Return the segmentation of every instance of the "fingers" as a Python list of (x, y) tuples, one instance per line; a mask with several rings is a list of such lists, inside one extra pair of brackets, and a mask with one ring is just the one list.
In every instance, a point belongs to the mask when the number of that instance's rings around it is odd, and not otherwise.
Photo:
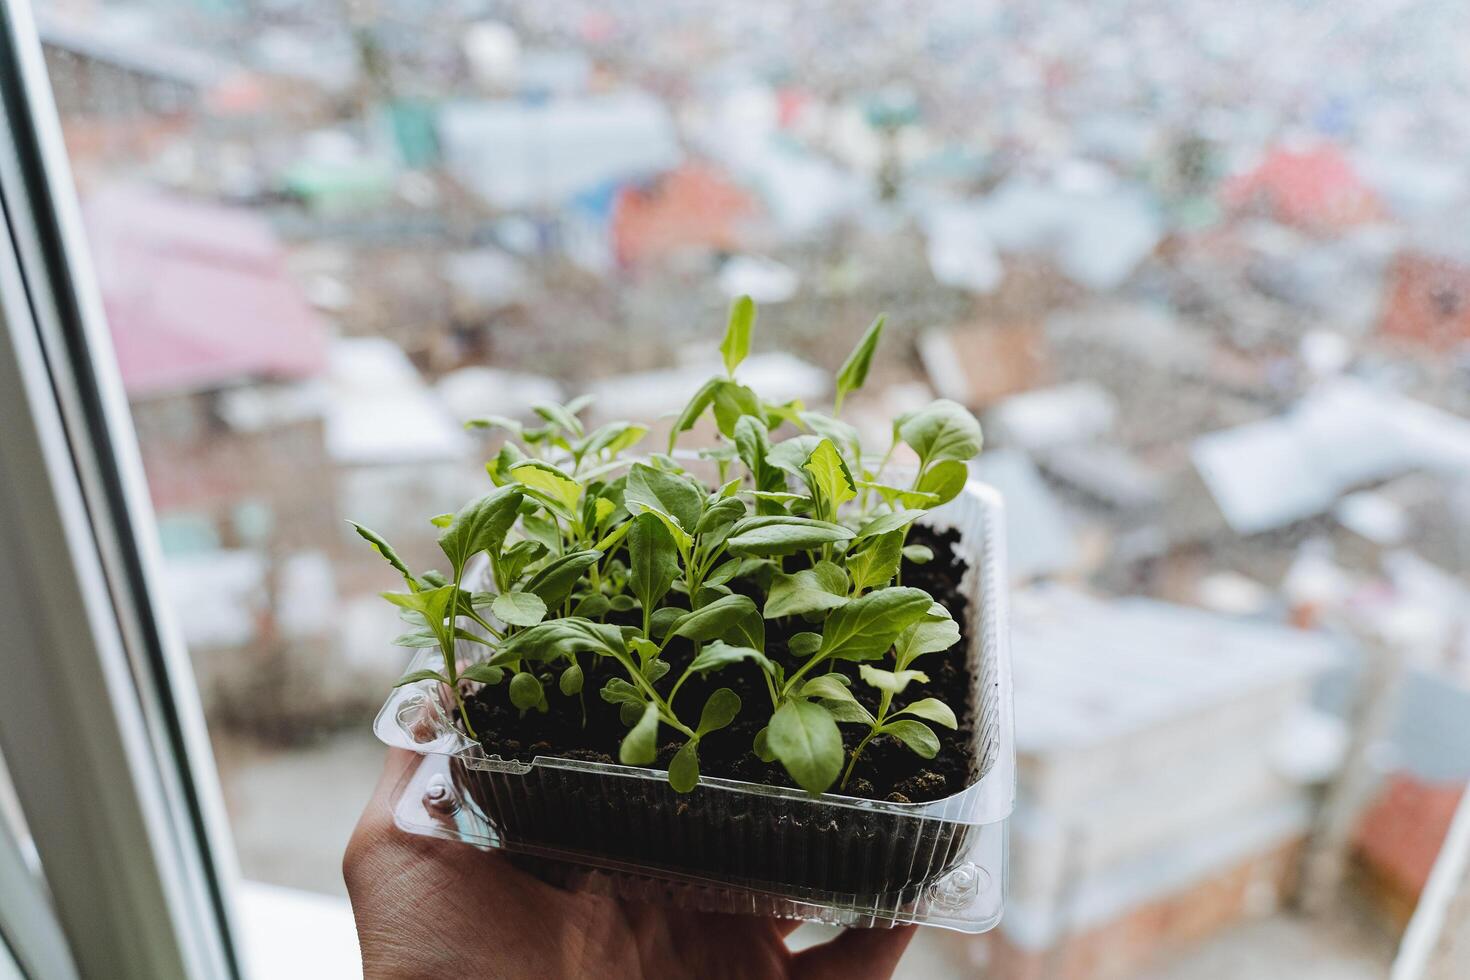
[(887, 978), (891, 976), (913, 935), (916, 927), (904, 926), (890, 929), (849, 929), (832, 941), (806, 950), (796, 955), (793, 961), (793, 976), (807, 980), (862, 980), (866, 978)]

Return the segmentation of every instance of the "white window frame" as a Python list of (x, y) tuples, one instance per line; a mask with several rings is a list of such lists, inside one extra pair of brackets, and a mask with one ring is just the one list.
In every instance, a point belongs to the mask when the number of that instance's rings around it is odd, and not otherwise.
[(0, 620), (7, 628), (0, 649), (0, 745), (40, 859), (58, 924), (81, 976), (127, 978), (238, 978), (246, 974), (232, 937), (232, 902), (238, 876), (201, 708), (185, 650), (157, 596), (157, 537), (131, 421), (85, 249), (70, 172), (28, 0), (0, 2), (0, 286)]

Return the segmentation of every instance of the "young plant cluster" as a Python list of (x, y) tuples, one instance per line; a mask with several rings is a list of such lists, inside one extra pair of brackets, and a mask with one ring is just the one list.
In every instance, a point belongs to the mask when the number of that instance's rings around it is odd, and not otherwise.
[[(409, 647), (437, 647), (443, 665), (404, 676), (399, 685), (432, 678), (448, 687), (467, 735), (476, 739), (461, 689), (464, 682), (499, 686), (520, 712), (547, 711), (549, 697), (585, 698), (583, 686), (598, 659), (616, 667), (596, 695), (618, 707), (627, 730), (617, 755), (628, 766), (650, 765), (667, 728), (684, 741), (668, 767), (668, 781), (682, 793), (698, 784), (700, 742), (747, 710), (767, 719), (751, 749), (765, 762), (779, 761), (798, 785), (815, 794), (846, 783), (872, 740), (890, 735), (927, 760), (941, 748), (933, 726), (956, 728), (955, 711), (935, 697), (904, 701), (909, 684), (928, 679), (916, 663), (957, 645), (961, 632), (948, 611), (923, 590), (901, 585), (900, 563), (929, 561), (929, 548), (906, 543), (913, 521), (962, 492), (969, 460), (981, 449), (981, 427), (962, 406), (944, 399), (894, 420), (890, 446), (881, 460), (866, 460), (855, 428), (839, 418), (844, 399), (865, 382), (885, 321), (875, 321), (839, 371), (832, 415), (809, 411), (799, 402), (771, 404), (735, 378), (748, 349), (757, 312), (749, 297), (733, 303), (721, 349), (726, 373), (705, 382), (676, 419), (666, 453), (631, 454), (648, 430), (632, 422), (612, 422), (587, 432), (579, 416), (586, 402), (538, 405), (539, 427), (491, 416), (467, 424), (506, 430), (507, 440), (486, 468), (495, 488), (454, 513), (432, 518), (450, 571), (413, 574), (387, 542), (366, 527), (353, 526), (402, 576), (408, 590), (384, 594), (411, 628), (395, 642)], [(690, 677), (734, 670), (759, 671), (770, 702), (746, 706), (730, 687), (718, 688), (697, 708), (679, 697)], [(711, 413), (720, 438), (695, 456), (719, 481), (706, 487), (674, 457), (676, 440)], [(911, 448), (919, 464), (905, 486), (886, 481), (885, 469), (900, 442)], [(781, 653), (766, 649), (766, 622), (793, 619), (802, 624)], [(877, 711), (865, 707), (852, 691), (855, 682), (875, 688)], [(848, 757), (839, 725), (859, 726), (863, 734)], [(484, 655), (464, 666), (456, 649), (480, 649)]]

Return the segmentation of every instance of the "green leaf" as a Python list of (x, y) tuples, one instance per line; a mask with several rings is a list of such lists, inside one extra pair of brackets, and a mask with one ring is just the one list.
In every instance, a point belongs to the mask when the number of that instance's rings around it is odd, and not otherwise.
[(802, 789), (814, 794), (824, 792), (837, 778), (841, 770), (844, 751), (840, 732), (831, 713), (819, 704), (809, 701), (794, 700), (786, 702), (773, 714), (767, 732), (766, 745)]
[(795, 656), (809, 656), (817, 651), (821, 646), (822, 638), (820, 634), (812, 632), (801, 632), (792, 636), (788, 642), (788, 651)]
[(699, 768), (697, 752), (699, 738), (692, 738), (685, 742), (670, 762), (668, 769), (668, 778), (670, 786), (678, 793), (685, 793), (690, 791), (698, 784)]
[(539, 460), (528, 460), (517, 464), (510, 469), (510, 476), (526, 486), (537, 491), (561, 510), (564, 516), (570, 517), (575, 516), (583, 488), (579, 482), (552, 464)]
[(533, 674), (523, 671), (515, 674), (511, 679), (509, 687), (509, 696), (512, 704), (519, 709), (524, 711), (539, 705), (544, 697), (544, 692), (540, 682)]
[(548, 608), (556, 608), (565, 601), (585, 570), (603, 557), (603, 553), (596, 550), (584, 550), (565, 554), (552, 560), (533, 576), (525, 587), (525, 591), (534, 593), (542, 599)]
[(547, 547), (540, 542), (527, 540), (517, 542), (506, 549), (500, 556), (500, 566), (505, 585), (510, 586), (517, 582), (526, 568), (546, 555)]
[(674, 541), (664, 523), (654, 514), (645, 512), (632, 519), (633, 528), (629, 533), (629, 570), (628, 587), (639, 600), (645, 609), (652, 610), (667, 594), (679, 571)]
[(510, 482), (509, 469), (518, 462), (526, 458), (524, 453), (512, 443), (507, 443), (502, 446), (494, 457), (486, 463), (486, 470), (493, 483), (498, 487), (504, 486)]
[(609, 531), (595, 544), (594, 549), (607, 554), (613, 550), (631, 530), (632, 523), (630, 519), (621, 523)]
[(566, 407), (554, 403), (544, 402), (535, 404), (531, 407), (540, 417), (562, 429), (567, 435), (579, 437), (584, 434), (583, 427), (573, 411)]
[(624, 492), (625, 507), (633, 514), (650, 512), (670, 518), (687, 539), (699, 522), (704, 504), (702, 491), (684, 476), (655, 469), (639, 462), (633, 466), (628, 475)]
[(812, 550), (827, 544), (850, 540), (853, 536), (852, 530), (833, 523), (792, 516), (771, 515), (748, 518), (734, 525), (726, 544), (731, 554), (742, 556), (770, 557), (788, 555), (801, 551)]
[(562, 694), (571, 697), (581, 692), (584, 681), (584, 673), (580, 664), (573, 663), (562, 672), (558, 680), (558, 687)]
[(964, 488), (968, 480), (968, 468), (966, 463), (956, 460), (945, 460), (931, 466), (920, 479), (916, 488), (920, 492), (933, 494), (936, 498), (935, 506), (945, 503), (955, 498)]
[(442, 530), (438, 537), (438, 543), (454, 569), (455, 577), (459, 577), (469, 559), (481, 551), (499, 552), (510, 528), (516, 519), (523, 495), (519, 489), (507, 486), (499, 488), (467, 504), (457, 513), (449, 526)]
[(619, 677), (612, 677), (605, 684), (599, 693), (602, 700), (611, 704), (629, 705), (636, 706), (641, 712), (646, 702), (643, 691), (626, 679)]
[(459, 674), (461, 678), (488, 685), (498, 685), (504, 677), (504, 669), (485, 663), (478, 663), (467, 668)]
[(499, 666), (520, 660), (546, 661), (582, 652), (591, 652), (601, 656), (626, 657), (626, 649), (622, 633), (616, 626), (596, 623), (580, 618), (569, 617), (547, 621), (518, 632), (504, 641), (489, 663)]
[(646, 766), (654, 761), (656, 754), (656, 742), (659, 719), (658, 707), (650, 701), (644, 709), (642, 716), (621, 742), (619, 753), (619, 759), (622, 764), (633, 766)]
[(434, 634), (442, 647), (448, 643), (450, 626), (446, 622), (451, 601), (455, 593), (454, 585), (450, 584), (433, 589), (407, 593), (381, 592), (384, 599), (401, 608), (421, 614), (424, 623)]
[(705, 585), (722, 585), (734, 578), (740, 570), (743, 560), (739, 558), (730, 558), (715, 567), (705, 578)]
[(728, 497), (720, 500), (707, 508), (696, 526), (696, 532), (707, 554), (724, 542), (735, 523), (747, 515), (746, 503), (738, 497)]
[(943, 702), (935, 698), (930, 697), (922, 699), (904, 707), (897, 715), (908, 714), (931, 721), (951, 729), (956, 729), (958, 725), (954, 712)]
[(736, 369), (749, 353), (751, 335), (756, 318), (756, 307), (751, 297), (742, 295), (731, 304), (725, 335), (719, 348), (727, 371), (733, 378)]
[(948, 650), (961, 640), (960, 629), (945, 607), (938, 603), (932, 603), (924, 616), (905, 628), (895, 643), (895, 661), (898, 668), (903, 669), (920, 655)]
[(752, 607), (750, 611), (723, 633), (720, 639), (734, 646), (743, 646), (759, 650), (765, 650), (765, 628), (764, 621), (759, 612)]
[(812, 678), (806, 681), (801, 690), (800, 695), (805, 698), (814, 698), (847, 701), (856, 701), (855, 697), (841, 675), (829, 674)]
[(768, 464), (766, 457), (771, 448), (768, 429), (764, 421), (754, 416), (746, 415), (737, 420), (734, 429), (734, 439), (738, 455), (752, 475), (757, 490), (779, 490), (784, 488), (784, 478), (778, 469)]
[(411, 590), (417, 591), (419, 586), (411, 572), (389, 543), (377, 533), (366, 527), (349, 520), (348, 522), (361, 537), (402, 576)]
[(769, 726), (761, 728), (754, 737), (752, 747), (757, 757), (766, 763), (774, 762), (776, 757), (769, 747), (768, 741), (769, 735)]
[(500, 620), (507, 624), (526, 627), (533, 626), (542, 621), (547, 614), (547, 606), (540, 596), (534, 593), (513, 591), (497, 595), (491, 606), (492, 613)]
[(849, 468), (831, 440), (822, 438), (803, 465), (806, 484), (819, 496), (827, 510), (827, 514), (818, 516), (835, 516), (839, 507), (857, 496), (856, 486)]
[(915, 509), (909, 510), (893, 510), (880, 515), (869, 521), (857, 532), (855, 540), (860, 541), (868, 538), (886, 534), (906, 527), (923, 514), (922, 510)]
[(901, 563), (903, 531), (899, 529), (868, 540), (867, 545), (855, 553), (849, 552), (846, 558), (846, 566), (856, 588), (861, 591), (883, 586), (893, 579)]
[(655, 683), (669, 672), (671, 668), (668, 662), (661, 659), (654, 659), (645, 664), (642, 673), (651, 683)]
[(728, 595), (708, 605), (685, 614), (672, 625), (669, 635), (682, 637), (698, 642), (717, 639), (756, 609), (752, 599), (742, 595)]
[(833, 562), (823, 561), (810, 568), (790, 574), (778, 573), (774, 578), (762, 613), (766, 619), (826, 611), (845, 604), (848, 600), (848, 581), (846, 572)]
[(587, 436), (577, 447), (578, 455), (594, 454), (605, 451), (614, 456), (638, 443), (648, 432), (647, 426), (624, 421), (616, 421), (604, 424)]
[(675, 421), (670, 433), (668, 448), (671, 453), (674, 448), (679, 434), (692, 428), (713, 400), (716, 388), (724, 379), (712, 378), (701, 386), (691, 398)]
[(432, 516), (430, 522), (432, 526), (441, 529), (448, 527), (452, 522), (454, 517), (454, 513), (446, 513)]
[(426, 680), (434, 680), (447, 685), (449, 681), (441, 674), (428, 668), (407, 673), (394, 682), (393, 687), (398, 687)]
[(909, 670), (890, 671), (872, 667), (866, 664), (860, 664), (859, 671), (861, 679), (870, 686), (894, 695), (900, 694), (913, 681), (928, 682), (928, 676), (921, 671)]
[(941, 399), (906, 417), (899, 426), (900, 438), (918, 453), (923, 469), (946, 460), (966, 462), (980, 451), (983, 440), (980, 425), (964, 407), (948, 399)]
[(873, 490), (878, 493), (883, 502), (893, 508), (907, 508), (926, 509), (937, 505), (939, 501), (937, 495), (908, 489), (890, 486), (870, 481), (860, 481), (859, 486)]
[(891, 647), (902, 631), (924, 614), (933, 603), (931, 596), (919, 589), (894, 587), (877, 590), (850, 602), (832, 612), (824, 625), (821, 653), (836, 659), (866, 660), (879, 658)]
[(922, 758), (933, 759), (940, 749), (940, 742), (933, 730), (921, 722), (909, 719), (902, 719), (887, 723), (879, 730), (883, 733), (896, 737)]
[(719, 688), (708, 697), (702, 710), (699, 722), (696, 728), (696, 737), (702, 737), (730, 725), (738, 714), (741, 706), (741, 698), (730, 688)]
[(765, 457), (768, 463), (803, 481), (807, 478), (802, 468), (821, 440), (820, 436), (805, 434), (786, 439), (772, 445)]
[(713, 389), (712, 405), (718, 430), (728, 439), (734, 439), (735, 429), (741, 417), (761, 414), (761, 404), (758, 396), (750, 388), (732, 381), (720, 380)]
[(668, 631), (672, 626), (687, 610), (672, 606), (663, 606), (653, 611), (650, 623), (650, 632), (654, 638), (661, 638), (667, 635)]
[(877, 346), (886, 321), (886, 315), (881, 315), (876, 318), (838, 372), (836, 382), (836, 390), (834, 410), (840, 412), (843, 401), (847, 394), (857, 390), (864, 384)]
[(704, 646), (690, 664), (688, 669), (698, 672), (721, 669), (732, 664), (745, 660), (753, 660), (768, 672), (772, 665), (770, 660), (760, 651), (750, 647), (731, 645), (721, 641), (715, 641)]
[(932, 561), (934, 556), (932, 550), (924, 545), (908, 545), (903, 548), (902, 554), (904, 559), (915, 565), (923, 565)]
[(802, 411), (799, 416), (802, 422), (816, 434), (829, 440), (834, 444), (850, 467), (860, 467), (862, 456), (860, 435), (854, 426), (841, 420), (816, 412)]
[(524, 428), (518, 420), (498, 415), (490, 415), (482, 417), (468, 419), (464, 424), (465, 429), (480, 428), (488, 429), (499, 428), (507, 430), (513, 438), (518, 440), (524, 438)]

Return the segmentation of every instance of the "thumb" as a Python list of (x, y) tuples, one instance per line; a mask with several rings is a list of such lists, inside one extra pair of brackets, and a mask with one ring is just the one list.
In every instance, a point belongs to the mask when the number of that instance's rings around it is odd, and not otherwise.
[(793, 976), (806, 980), (858, 980), (890, 977), (913, 936), (916, 927), (911, 925), (885, 929), (849, 929), (832, 941), (807, 949), (796, 955), (793, 962)]

